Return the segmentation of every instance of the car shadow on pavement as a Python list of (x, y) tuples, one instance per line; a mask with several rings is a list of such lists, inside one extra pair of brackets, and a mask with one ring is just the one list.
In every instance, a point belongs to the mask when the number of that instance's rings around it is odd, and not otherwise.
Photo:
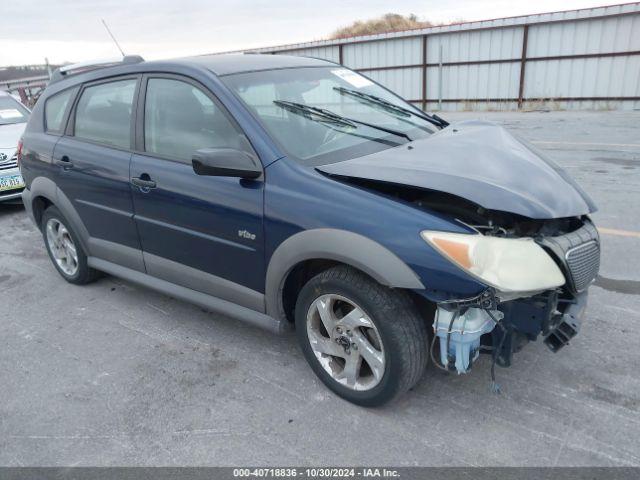
[(20, 211), (24, 211), (24, 206), (21, 202), (19, 203), (0, 203), (0, 217), (7, 215), (10, 215)]

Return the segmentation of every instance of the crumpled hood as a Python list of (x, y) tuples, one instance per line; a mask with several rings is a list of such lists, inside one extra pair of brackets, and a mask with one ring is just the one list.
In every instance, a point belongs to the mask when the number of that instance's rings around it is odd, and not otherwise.
[(18, 123), (16, 124), (10, 124), (0, 125), (0, 149), (12, 149), (15, 151), (19, 140), (26, 126), (26, 123)]
[(596, 207), (589, 197), (565, 171), (547, 158), (536, 148), (494, 123), (474, 120), (457, 123), (426, 138), (359, 158), (317, 167), (319, 171), (332, 175), (373, 180), (446, 192), (469, 200), (487, 209), (511, 212), (531, 218), (544, 219), (578, 216), (595, 211)]

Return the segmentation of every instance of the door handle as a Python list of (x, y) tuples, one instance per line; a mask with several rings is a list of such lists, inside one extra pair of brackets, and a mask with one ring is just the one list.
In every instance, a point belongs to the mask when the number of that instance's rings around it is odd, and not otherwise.
[(131, 178), (131, 183), (135, 186), (139, 187), (139, 188), (148, 190), (156, 187), (156, 182), (150, 179), (146, 173), (140, 176), (142, 177), (135, 177)]
[(54, 160), (54, 163), (59, 166), (64, 168), (65, 169), (69, 169), (73, 167), (73, 164), (68, 156), (64, 155), (59, 159)]

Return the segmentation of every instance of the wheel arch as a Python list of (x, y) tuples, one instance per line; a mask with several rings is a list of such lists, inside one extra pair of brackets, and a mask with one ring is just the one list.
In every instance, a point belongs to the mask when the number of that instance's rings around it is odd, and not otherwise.
[(37, 177), (31, 183), (28, 189), (23, 190), (23, 202), (30, 216), (39, 229), (41, 226), (42, 215), (45, 209), (52, 205), (56, 206), (58, 209), (71, 225), (77, 235), (82, 246), (87, 254), (89, 251), (89, 234), (80, 216), (69, 199), (57, 186), (52, 180), (46, 177)]
[(266, 313), (277, 319), (286, 319), (291, 300), (286, 300), (286, 295), (291, 295), (290, 288), (291, 280), (302, 273), (302, 278), (307, 279), (325, 269), (337, 264), (344, 264), (359, 270), (383, 285), (394, 288), (413, 289), (423, 289), (424, 287), (417, 275), (398, 257), (384, 246), (362, 235), (340, 229), (314, 229), (296, 233), (280, 244), (271, 257), (267, 269), (265, 291)]
[(43, 212), (50, 206), (54, 205), (54, 202), (48, 197), (43, 195), (39, 195), (32, 198), (31, 204), (31, 209), (33, 218), (37, 226), (41, 227)]

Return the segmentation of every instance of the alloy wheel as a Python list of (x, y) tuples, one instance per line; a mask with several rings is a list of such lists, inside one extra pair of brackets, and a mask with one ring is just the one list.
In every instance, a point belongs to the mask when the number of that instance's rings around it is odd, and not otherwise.
[(71, 276), (75, 275), (78, 270), (78, 253), (74, 242), (67, 228), (57, 219), (51, 218), (47, 221), (46, 228), (46, 236), (48, 245), (54, 260), (58, 266), (66, 275)]
[(384, 374), (386, 362), (384, 350), (379, 332), (371, 318), (354, 302), (342, 296), (334, 294), (324, 294), (312, 302), (307, 314), (307, 334), (311, 348), (321, 366), (334, 380), (350, 389), (358, 391), (370, 390), (380, 382)]

